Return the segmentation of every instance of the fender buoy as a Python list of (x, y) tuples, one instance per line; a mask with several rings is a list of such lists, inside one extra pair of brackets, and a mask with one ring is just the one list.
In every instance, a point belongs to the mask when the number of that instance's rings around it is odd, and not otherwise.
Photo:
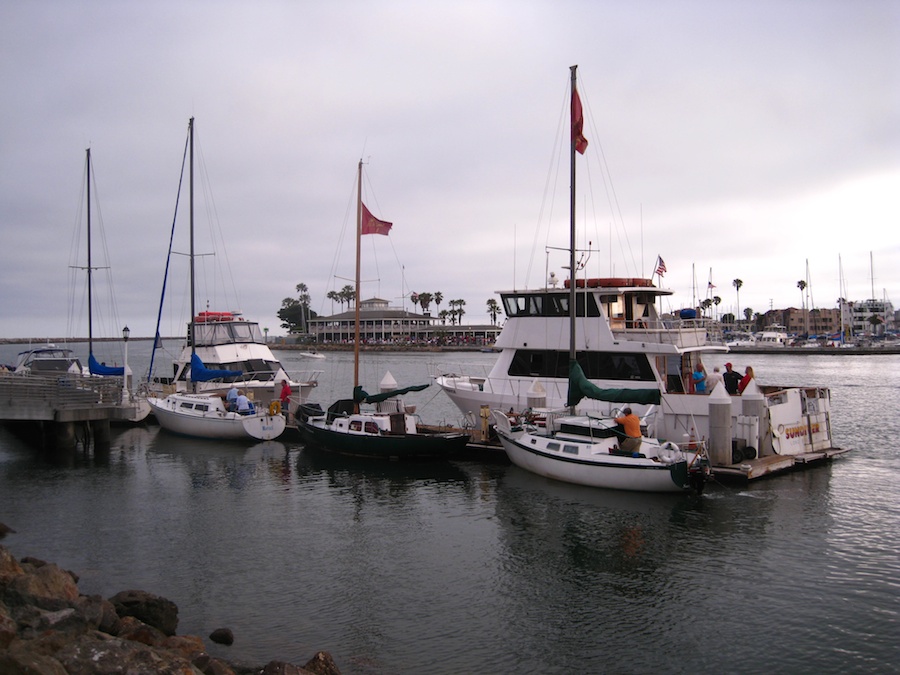
[(281, 414), (281, 405), (280, 401), (275, 400), (270, 403), (268, 408), (268, 412), (269, 416), (275, 416)]
[(661, 462), (668, 465), (677, 462), (682, 454), (680, 449), (674, 442), (667, 441), (661, 445), (658, 454), (658, 456)]

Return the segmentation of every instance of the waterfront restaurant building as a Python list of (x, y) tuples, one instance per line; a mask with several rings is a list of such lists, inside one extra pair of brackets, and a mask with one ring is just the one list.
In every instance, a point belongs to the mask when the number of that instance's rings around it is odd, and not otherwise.
[[(421, 314), (390, 306), (387, 300), (373, 298), (360, 302), (360, 336), (362, 344), (422, 344), (476, 346), (492, 346), (501, 328), (495, 325), (449, 325), (428, 314)], [(309, 319), (309, 332), (317, 344), (334, 343), (350, 343), (354, 339), (355, 308), (334, 315)]]

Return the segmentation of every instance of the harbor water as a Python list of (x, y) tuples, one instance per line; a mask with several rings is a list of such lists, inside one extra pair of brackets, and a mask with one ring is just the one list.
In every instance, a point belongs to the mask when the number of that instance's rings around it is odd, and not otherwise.
[[(17, 530), (2, 542), (15, 555), (42, 558), (78, 573), (81, 592), (109, 596), (126, 589), (141, 589), (169, 598), (179, 606), (179, 633), (201, 635), (214, 655), (260, 665), (274, 658), (303, 665), (317, 650), (329, 651), (344, 674), (501, 673), (798, 673), (899, 672), (900, 652), (900, 356), (729, 355), (738, 370), (750, 364), (762, 384), (830, 386), (836, 443), (853, 451), (825, 465), (737, 486), (712, 484), (701, 497), (619, 493), (554, 483), (498, 461), (374, 462), (337, 457), (307, 448), (294, 438), (255, 444), (206, 442), (171, 436), (154, 425), (114, 430), (109, 454), (80, 450), (64, 458), (45, 456), (0, 427), (0, 521)], [(427, 383), (431, 365), (442, 360), (490, 365), (496, 354), (391, 353), (365, 357), (362, 385), (373, 392), (386, 370), (402, 385)], [(301, 360), (295, 352), (275, 350), (290, 372), (318, 367), (324, 371), (312, 399), (325, 404), (350, 394), (352, 354), (329, 352), (322, 361)], [(460, 422), (461, 415), (434, 385), (410, 398), (426, 422)], [(213, 645), (205, 636), (220, 626), (232, 628), (236, 642), (230, 647)], [(148, 358), (149, 342), (130, 344), (136, 378)], [(3, 345), (0, 362), (13, 361), (17, 346)], [(726, 357), (706, 361), (709, 371)]]

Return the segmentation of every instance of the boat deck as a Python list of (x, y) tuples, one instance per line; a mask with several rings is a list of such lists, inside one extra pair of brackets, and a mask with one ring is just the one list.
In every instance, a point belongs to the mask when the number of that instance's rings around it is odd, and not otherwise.
[(806, 466), (821, 463), (849, 452), (849, 449), (835, 448), (830, 448), (825, 450), (797, 455), (772, 455), (750, 460), (745, 460), (739, 463), (728, 465), (712, 467), (713, 476), (720, 479), (744, 481), (748, 481)]

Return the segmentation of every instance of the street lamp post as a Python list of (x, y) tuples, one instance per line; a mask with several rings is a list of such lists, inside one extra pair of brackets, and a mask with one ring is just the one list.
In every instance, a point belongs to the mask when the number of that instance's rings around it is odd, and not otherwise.
[(122, 333), (124, 345), (124, 356), (123, 379), (123, 403), (127, 403), (130, 397), (130, 381), (131, 372), (128, 363), (128, 343), (130, 336), (130, 330), (127, 325), (122, 329)]

